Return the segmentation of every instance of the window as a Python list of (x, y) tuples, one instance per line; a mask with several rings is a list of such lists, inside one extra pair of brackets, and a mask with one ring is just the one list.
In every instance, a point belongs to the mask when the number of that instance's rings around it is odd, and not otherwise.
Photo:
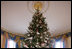
[(63, 42), (61, 41), (56, 41), (55, 44), (55, 48), (63, 48)]
[(16, 42), (10, 39), (7, 41), (7, 48), (16, 48)]

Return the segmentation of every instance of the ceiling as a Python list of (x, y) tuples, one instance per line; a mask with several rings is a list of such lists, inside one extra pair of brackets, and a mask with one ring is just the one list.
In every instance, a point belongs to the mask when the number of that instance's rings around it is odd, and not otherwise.
[[(28, 28), (29, 24), (30, 23), (32, 19), (33, 13), (30, 12), (27, 7), (27, 1), (1, 1), (1, 28), (2, 28), (9, 31), (9, 32), (18, 33), (22, 34), (27, 33)], [(52, 35), (58, 35), (60, 32), (60, 34), (64, 33), (71, 32), (71, 2), (69, 1), (46, 1), (49, 2), (49, 6), (47, 11), (45, 12), (47, 13), (43, 13), (43, 16), (46, 17), (46, 21), (48, 25), (49, 31)]]

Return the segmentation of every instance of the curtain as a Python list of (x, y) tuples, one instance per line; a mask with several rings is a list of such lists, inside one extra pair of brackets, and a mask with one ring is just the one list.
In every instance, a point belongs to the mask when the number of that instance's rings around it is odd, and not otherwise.
[[(20, 36), (10, 33), (3, 31), (1, 31), (1, 33), (3, 36), (3, 44), (6, 44), (2, 46), (4, 48), (5, 47), (6, 49), (7, 45), (7, 40), (10, 39), (15, 41), (16, 43), (16, 48), (20, 48), (20, 41), (21, 41), (26, 38), (23, 38), (25, 37)], [(55, 37), (52, 38), (56, 40), (54, 41), (59, 41), (59, 40), (63, 41), (63, 48), (65, 48), (65, 39), (70, 36), (71, 36), (71, 32), (70, 32), (66, 34), (65, 34)], [(54, 45), (53, 47), (55, 47)]]

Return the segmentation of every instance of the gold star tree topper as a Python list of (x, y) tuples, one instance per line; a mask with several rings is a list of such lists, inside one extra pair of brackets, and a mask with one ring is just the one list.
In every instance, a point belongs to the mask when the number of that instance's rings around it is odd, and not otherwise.
[(42, 10), (42, 2), (35, 2), (34, 5), (34, 9)]

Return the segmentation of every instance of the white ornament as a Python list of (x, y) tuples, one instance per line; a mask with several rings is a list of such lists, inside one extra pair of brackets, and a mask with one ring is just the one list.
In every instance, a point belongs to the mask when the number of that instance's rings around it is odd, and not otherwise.
[(42, 26), (39, 27), (42, 28)]
[(32, 32), (31, 31), (31, 33), (32, 33)]
[(38, 19), (35, 21), (38, 22)]
[(32, 46), (31, 47), (32, 49)]
[(30, 43), (32, 43), (31, 40)]
[(37, 48), (37, 45), (36, 46)]
[(44, 47), (45, 45), (45, 43), (42, 43), (41, 46)]
[(42, 38), (42, 37), (43, 36), (39, 37)]
[(40, 23), (42, 23), (41, 19), (39, 22)]
[(39, 25), (40, 24), (37, 24), (37, 28)]
[(30, 34), (27, 35), (30, 36)]
[(26, 38), (25, 40), (27, 40)]
[(34, 39), (31, 37), (29, 38), (27, 39)]
[(40, 44), (38, 42), (35, 44)]
[(38, 35), (41, 33), (37, 32)]
[(46, 34), (46, 32), (43, 33)]
[(43, 41), (47, 43), (47, 40)]
[(47, 36), (48, 36), (48, 35), (47, 34)]
[(24, 45), (24, 47), (29, 48), (27, 45)]
[(45, 38), (48, 40), (49, 40), (49, 38)]

